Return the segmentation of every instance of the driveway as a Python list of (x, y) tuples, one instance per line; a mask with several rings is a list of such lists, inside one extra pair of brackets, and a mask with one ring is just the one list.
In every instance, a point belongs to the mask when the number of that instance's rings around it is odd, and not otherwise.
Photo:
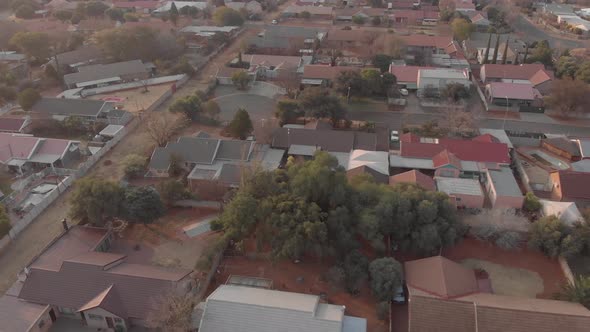
[(247, 110), (250, 116), (253, 121), (273, 117), (275, 109), (276, 101), (272, 96), (276, 95), (268, 89), (255, 87), (246, 91), (241, 91), (232, 86), (218, 86), (215, 90), (216, 98), (213, 99), (217, 102), (221, 109), (220, 118), (221, 121), (231, 121), (234, 115), (239, 108), (243, 108)]
[(581, 41), (572, 40), (568, 39), (564, 39), (556, 37), (533, 24), (526, 19), (521, 15), (519, 15), (513, 24), (513, 28), (518, 34), (520, 38), (528, 42), (538, 41), (543, 40), (548, 40), (552, 48), (569, 49), (577, 48), (581, 48), (585, 47), (585, 43)]

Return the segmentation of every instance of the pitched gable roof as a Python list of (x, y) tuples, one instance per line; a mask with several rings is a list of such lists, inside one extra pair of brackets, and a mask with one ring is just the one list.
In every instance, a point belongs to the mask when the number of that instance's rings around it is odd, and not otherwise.
[(507, 145), (503, 143), (491, 143), (474, 140), (467, 140), (442, 138), (436, 143), (402, 142), (400, 150), (401, 156), (406, 157), (431, 159), (436, 155), (446, 149), (461, 160), (466, 161), (482, 162), (505, 163), (510, 163), (510, 158)]
[(490, 78), (502, 79), (525, 80), (529, 80), (534, 87), (542, 83), (553, 80), (553, 72), (546, 70), (543, 64), (522, 64), (517, 66), (506, 64), (486, 64), (481, 67), (482, 74), (485, 73), (486, 81)]
[(323, 151), (334, 152), (349, 152), (354, 149), (376, 151), (376, 135), (371, 133), (356, 132), (350, 131), (320, 130), (293, 128), (283, 128), (278, 129), (273, 136), (271, 145), (275, 148), (288, 149), (293, 145), (320, 147)]
[(444, 149), (438, 154), (433, 157), (433, 166), (436, 168), (443, 166), (449, 165), (452, 166), (457, 169), (461, 169), (461, 162), (454, 154), (450, 152), (446, 149)]
[(433, 178), (424, 174), (417, 170), (409, 170), (411, 171), (404, 172), (390, 177), (389, 182), (390, 185), (395, 185), (399, 183), (413, 183), (421, 187), (426, 190), (431, 191), (435, 191), (436, 189), (435, 182)]
[(23, 118), (0, 118), (0, 132), (19, 132), (23, 127), (27, 121), (27, 119)]
[(454, 298), (478, 292), (478, 286), (474, 271), (464, 267), (448, 259), (441, 256), (434, 256), (432, 257), (411, 261), (405, 263), (405, 276), (408, 287), (417, 289), (437, 297), (444, 298)]
[(32, 108), (32, 112), (43, 114), (73, 116), (79, 116), (96, 117), (103, 111), (112, 109), (114, 104), (100, 100), (82, 99), (49, 98), (41, 98)]
[(557, 174), (562, 194), (563, 197), (569, 199), (590, 199), (590, 190), (587, 189), (590, 188), (590, 173), (584, 172), (579, 172), (566, 170), (564, 171), (558, 171)]
[(421, 69), (431, 69), (435, 67), (421, 66), (400, 66), (390, 65), (389, 70), (390, 73), (396, 76), (398, 82), (407, 83), (405, 82), (417, 83), (418, 79), (418, 74)]

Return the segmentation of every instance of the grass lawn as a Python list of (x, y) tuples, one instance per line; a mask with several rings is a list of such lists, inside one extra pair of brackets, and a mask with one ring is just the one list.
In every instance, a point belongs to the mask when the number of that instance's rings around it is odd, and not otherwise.
[(544, 292), (544, 284), (543, 280), (539, 274), (535, 272), (526, 269), (509, 267), (483, 260), (475, 259), (466, 259), (460, 262), (464, 266), (474, 269), (484, 269), (489, 275), (494, 293), (502, 295), (531, 297), (531, 299)]

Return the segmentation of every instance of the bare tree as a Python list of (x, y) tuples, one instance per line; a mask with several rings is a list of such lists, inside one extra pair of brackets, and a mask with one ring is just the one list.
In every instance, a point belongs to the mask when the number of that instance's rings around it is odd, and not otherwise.
[(590, 94), (590, 87), (585, 82), (578, 80), (574, 80), (567, 78), (568, 79), (557, 80), (553, 82), (551, 88), (552, 88), (551, 93), (546, 99), (548, 106), (559, 112), (563, 116), (568, 117), (576, 113), (587, 113), (590, 106), (590, 101), (588, 97)]
[(155, 302), (154, 310), (152, 312), (148, 317), (148, 327), (156, 329), (166, 331), (184, 332), (193, 329), (191, 316), (194, 305), (194, 298), (188, 294), (179, 295), (171, 292), (158, 298)]
[(272, 141), (272, 137), (275, 131), (279, 127), (278, 120), (274, 118), (269, 118), (267, 119), (263, 119), (254, 122), (254, 135), (258, 143), (266, 144), (270, 144)]
[(300, 82), (301, 84), (300, 78), (294, 70), (287, 69), (285, 70), (281, 70), (275, 82), (281, 87), (284, 88), (286, 93), (289, 98), (296, 98), (300, 87)]
[(147, 132), (151, 140), (156, 144), (161, 147), (165, 146), (175, 133), (189, 123), (189, 120), (183, 115), (180, 116), (166, 112), (167, 113), (152, 113), (150, 117), (147, 120)]

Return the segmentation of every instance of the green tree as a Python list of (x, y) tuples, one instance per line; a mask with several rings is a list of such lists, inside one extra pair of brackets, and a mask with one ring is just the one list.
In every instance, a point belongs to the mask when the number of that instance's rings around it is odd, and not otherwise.
[(371, 24), (374, 26), (380, 26), (382, 22), (381, 18), (377, 16), (376, 16), (371, 19)]
[(130, 187), (125, 190), (124, 197), (124, 209), (126, 218), (130, 221), (133, 222), (148, 224), (153, 222), (164, 215), (165, 209), (159, 194), (153, 187), (145, 186), (147, 187)]
[(122, 9), (116, 8), (109, 8), (109, 9), (105, 11), (105, 15), (109, 17), (111, 20), (120, 22), (124, 21), (124, 17), (125, 13)]
[(346, 70), (339, 73), (336, 79), (336, 90), (340, 93), (346, 96), (364, 96), (368, 94), (368, 89), (359, 71), (351, 70)]
[(344, 259), (342, 264), (345, 274), (345, 285), (348, 291), (353, 294), (358, 293), (363, 282), (367, 279), (368, 275), (368, 267), (369, 263), (367, 258), (358, 250), (354, 250), (347, 255)]
[(304, 12), (301, 12), (299, 16), (304, 19), (310, 19), (311, 17), (311, 13), (307, 11), (302, 11)]
[(352, 20), (353, 22), (354, 23), (359, 25), (363, 25), (365, 22), (365, 18), (361, 16), (356, 15), (358, 16), (353, 16)]
[(569, 282), (565, 283), (561, 288), (560, 292), (556, 295), (556, 299), (579, 303), (590, 310), (590, 276), (578, 275), (573, 283)]
[(177, 64), (176, 64), (170, 69), (169, 74), (172, 75), (185, 74), (189, 76), (190, 77), (192, 77), (196, 72), (193, 66), (189, 63), (187, 58), (186, 57), (182, 57), (178, 62)]
[(572, 229), (559, 220), (555, 215), (544, 217), (531, 224), (530, 229), (530, 234), (528, 243), (530, 247), (539, 250), (548, 256), (554, 258), (559, 256), (570, 257), (580, 252), (583, 244), (572, 234)]
[(4, 205), (0, 204), (0, 238), (2, 238), (7, 235), (12, 227), (9, 219), (8, 215), (5, 210)]
[(346, 114), (346, 111), (336, 96), (330, 95), (328, 91), (318, 88), (308, 88), (303, 91), (299, 98), (301, 108), (305, 110), (306, 115), (318, 119), (329, 118), (334, 126), (341, 120), (345, 118)]
[(527, 58), (527, 63), (539, 62), (547, 66), (552, 66), (553, 62), (553, 52), (549, 45), (548, 41), (544, 40), (537, 43), (531, 54), (531, 56)]
[(130, 178), (142, 176), (146, 170), (147, 161), (145, 157), (137, 154), (132, 154), (125, 156), (121, 163), (123, 167), (123, 171), (126, 177)]
[(34, 89), (30, 88), (25, 89), (25, 90), (18, 94), (18, 97), (17, 97), (19, 105), (26, 111), (30, 111), (34, 104), (35, 105), (41, 98), (41, 97), (38, 91)]
[(523, 205), (524, 210), (528, 211), (529, 212), (537, 212), (541, 209), (542, 205), (540, 201), (535, 195), (533, 192), (527, 192), (525, 196), (525, 197)]
[(363, 69), (361, 72), (361, 76), (363, 80), (363, 84), (366, 88), (369, 95), (374, 95), (382, 93), (384, 89), (382, 75), (378, 70), (372, 69)]
[(105, 56), (116, 61), (125, 61), (139, 59), (146, 61), (164, 60), (173, 58), (175, 59), (182, 53), (182, 49), (176, 40), (171, 38), (168, 34), (160, 33), (156, 30), (149, 27), (141, 26), (124, 29), (113, 29), (101, 30), (93, 35), (99, 48)]
[(177, 180), (171, 179), (160, 182), (158, 185), (157, 189), (163, 202), (170, 207), (174, 202), (181, 200), (191, 198), (193, 195), (187, 189), (183, 183)]
[(69, 214), (71, 218), (79, 221), (83, 224), (90, 223), (97, 226), (103, 226), (108, 219), (122, 215), (123, 208), (124, 191), (117, 183), (100, 179), (87, 177), (76, 181), (72, 195), (70, 199), (70, 209)]
[(54, 66), (50, 65), (47, 65), (45, 68), (44, 73), (45, 77), (46, 77), (53, 80), (60, 81), (61, 79), (56, 70)]
[(202, 101), (200, 97), (196, 95), (191, 95), (175, 100), (173, 104), (170, 106), (169, 111), (175, 113), (181, 113), (185, 115), (189, 119), (193, 121), (197, 121), (202, 113)]
[(94, 17), (99, 17), (104, 15), (106, 10), (110, 8), (103, 2), (99, 1), (93, 1), (91, 2), (86, 3), (84, 12), (87, 16)]
[(9, 43), (17, 48), (24, 53), (30, 58), (35, 60), (42, 61), (46, 60), (50, 56), (49, 41), (49, 37), (47, 34), (39, 32), (26, 32), (22, 31), (17, 33), (10, 39)]
[(393, 59), (393, 57), (389, 55), (383, 54), (376, 54), (372, 59), (372, 63), (374, 67), (378, 68), (384, 73), (389, 71), (389, 68)]
[(63, 10), (59, 10), (55, 12), (54, 11), (53, 16), (59, 20), (63, 23), (67, 22), (68, 21), (72, 18), (73, 13), (71, 11)]
[(170, 9), (168, 13), (168, 16), (171, 22), (175, 25), (176, 25), (178, 20), (179, 14), (179, 12), (174, 2), (173, 1)]
[(224, 6), (222, 7), (218, 7), (213, 14), (213, 20), (217, 25), (222, 26), (240, 26), (244, 24), (244, 19), (241, 14), (237, 11), (233, 9)]
[(265, 213), (261, 208), (261, 202), (248, 193), (243, 191), (238, 191), (235, 197), (225, 206), (223, 211), (216, 223), (221, 226), (226, 233), (228, 238), (238, 240), (252, 233), (261, 215)]
[(288, 100), (282, 100), (277, 103), (277, 108), (275, 112), (275, 117), (279, 119), (280, 124), (282, 125), (294, 122), (298, 118), (305, 114), (299, 107), (299, 105), (297, 102)]
[(35, 11), (35, 10), (31, 5), (27, 4), (23, 4), (18, 7), (15, 12), (15, 16), (19, 18), (26, 19), (30, 19), (34, 17)]
[(391, 299), (395, 293), (396, 289), (402, 285), (403, 277), (403, 272), (401, 264), (391, 257), (382, 258), (376, 259), (369, 264), (369, 271), (371, 288), (373, 292), (373, 294), (378, 300), (383, 301)]
[(241, 70), (234, 73), (233, 73), (231, 78), (234, 85), (240, 90), (246, 90), (250, 81), (250, 78), (247, 72), (243, 70)]
[(250, 134), (252, 132), (253, 128), (252, 122), (248, 113), (245, 109), (239, 108), (235, 114), (232, 120), (228, 126), (228, 131), (232, 137), (241, 139), (242, 140), (246, 139)]
[(573, 57), (569, 56), (563, 56), (558, 59), (556, 66), (556, 75), (559, 77), (569, 77), (573, 79), (576, 77), (576, 73), (579, 68), (579, 64), (577, 59)]
[(457, 40), (462, 41), (468, 39), (473, 31), (475, 30), (474, 25), (465, 19), (461, 18), (456, 18), (451, 22), (451, 26), (453, 33), (454, 36)]
[(576, 71), (575, 74), (576, 79), (580, 80), (586, 83), (590, 84), (590, 61), (584, 61), (579, 67)]
[(125, 13), (123, 16), (124, 20), (127, 22), (138, 22), (139, 20), (139, 16), (137, 14), (133, 13)]
[(218, 119), (221, 109), (218, 103), (213, 100), (209, 100), (203, 104), (203, 110), (205, 114), (207, 114), (208, 117), (212, 119)]

